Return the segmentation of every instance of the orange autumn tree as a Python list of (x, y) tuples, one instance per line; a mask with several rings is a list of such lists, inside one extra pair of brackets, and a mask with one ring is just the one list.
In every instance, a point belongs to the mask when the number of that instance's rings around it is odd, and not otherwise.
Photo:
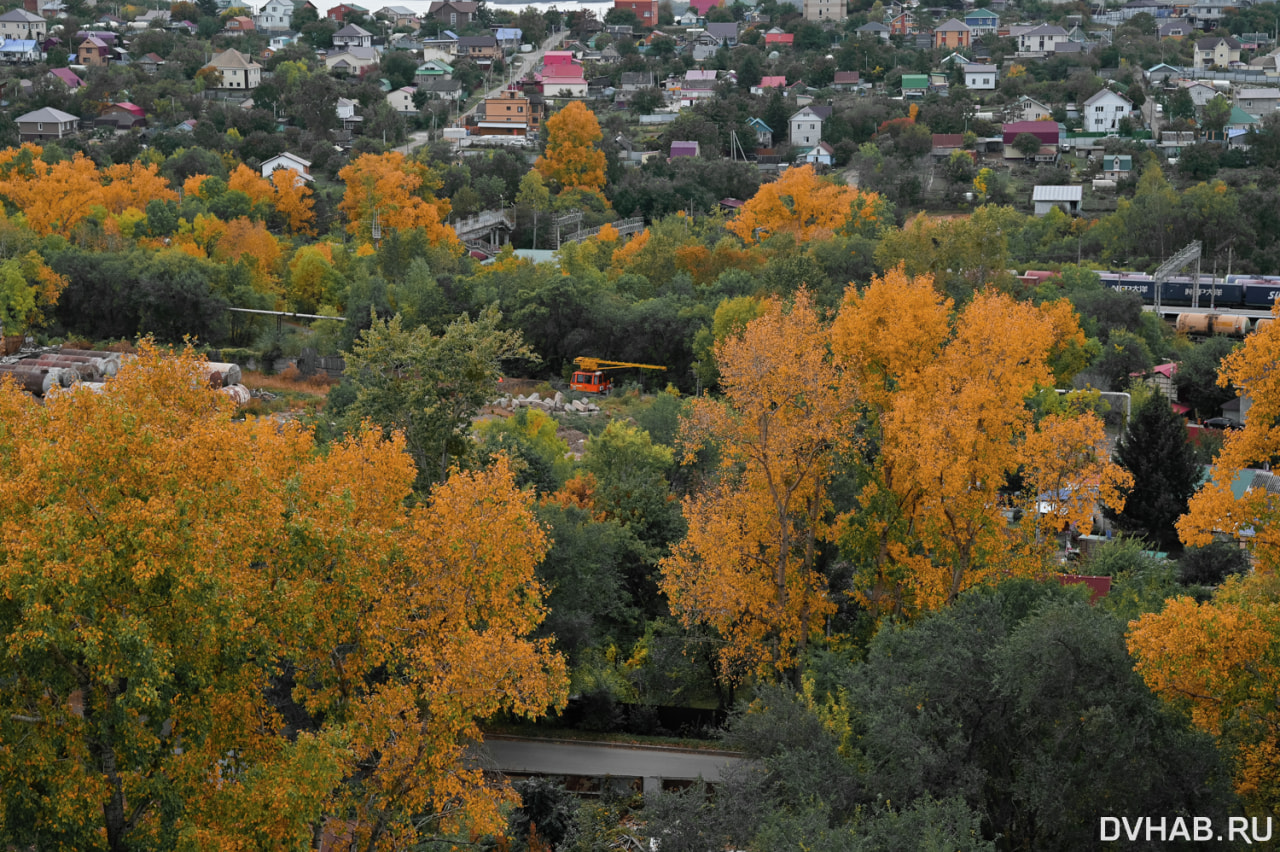
[(537, 159), (534, 167), (545, 180), (561, 189), (581, 188), (598, 192), (604, 189), (606, 157), (598, 145), (602, 138), (602, 132), (594, 113), (581, 102), (574, 100), (546, 120), (547, 145), (545, 153)]
[(230, 172), (227, 183), (227, 190), (243, 192), (249, 199), (252, 205), (257, 205), (261, 203), (271, 203), (274, 199), (274, 190), (272, 184), (260, 175), (258, 171), (251, 169), (242, 163)]
[(320, 452), (306, 429), (265, 419), (234, 420), (234, 403), (204, 383), (198, 357), (189, 351), (172, 356), (146, 345), (99, 394), (74, 389), (36, 402), (6, 381), (0, 387), (0, 482), (25, 496), (0, 507), (0, 632), (6, 647), (0, 665), (0, 835), (14, 847), (82, 849), (304, 849), (329, 830), (348, 835), (361, 850), (405, 849), (436, 833), (500, 831), (511, 796), (465, 758), (464, 747), (481, 736), (476, 720), (504, 711), (533, 716), (565, 700), (566, 669), (545, 642), (528, 638), (545, 614), (533, 569), (547, 548), (546, 537), (504, 460), (486, 470), (454, 475), (419, 499), (410, 500), (415, 471), (401, 440), (363, 432)]
[(790, 234), (798, 245), (820, 239), (851, 226), (873, 226), (883, 220), (882, 204), (877, 194), (861, 192), (855, 188), (820, 178), (811, 166), (788, 168), (778, 180), (762, 185), (755, 195), (743, 205), (736, 216), (725, 227), (749, 245), (774, 235)]
[(1273, 571), (1259, 571), (1250, 575), (1230, 577), (1214, 594), (1212, 600), (1201, 603), (1185, 595), (1169, 601), (1161, 612), (1146, 614), (1131, 624), (1127, 642), (1138, 672), (1149, 687), (1166, 702), (1189, 713), (1194, 726), (1215, 736), (1231, 759), (1235, 790), (1254, 814), (1273, 814), (1280, 805), (1280, 638), (1280, 576)]
[(679, 432), (687, 463), (702, 447), (714, 447), (720, 460), (717, 483), (683, 501), (688, 534), (661, 563), (661, 585), (674, 613), (686, 624), (709, 624), (722, 638), (721, 671), (728, 678), (794, 673), (808, 642), (819, 636), (834, 605), (826, 594), (827, 581), (815, 564), (817, 543), (826, 536), (829, 505), (826, 487), (836, 460), (852, 443), (853, 389), (831, 359), (828, 335), (807, 292), (801, 291), (791, 306), (771, 300), (762, 315), (748, 323), (742, 335), (727, 338), (715, 347), (724, 399), (696, 399)]
[(137, 163), (114, 165), (102, 170), (92, 161), (79, 152), (71, 158), (50, 164), (41, 159), (43, 148), (26, 143), (21, 148), (0, 150), (0, 195), (22, 214), (30, 228), (41, 237), (56, 233), (65, 235), (99, 208), (109, 214), (120, 214), (130, 209), (141, 212), (151, 199), (174, 200), (177, 196), (159, 174), (156, 166)]
[[(859, 381), (871, 431), (882, 446), (854, 510), (845, 517), (844, 546), (861, 562), (859, 599), (878, 612), (914, 613), (948, 604), (967, 588), (1012, 577), (1043, 575), (1053, 535), (1067, 523), (1087, 532), (1095, 502), (1123, 505), (1118, 489), (1128, 476), (1110, 462), (1101, 421), (1089, 412), (1037, 417), (1030, 397), (1055, 384), (1054, 366), (1083, 343), (1083, 336), (1067, 305), (1034, 307), (992, 292), (980, 295), (953, 318), (950, 301), (937, 293), (929, 276), (908, 277), (899, 266), (859, 293), (851, 287), (832, 331), (836, 359)], [(1027, 513), (1020, 529), (1011, 530), (1003, 510), (1017, 506)], [(1007, 481), (1021, 471), (1027, 485), (1019, 495), (1004, 494)], [(1047, 501), (1051, 517), (1041, 520), (1039, 510)], [(1073, 362), (1062, 367), (1071, 374), (1079, 367)]]
[(423, 229), (432, 245), (445, 245), (462, 250), (453, 228), (444, 222), (451, 208), (449, 200), (433, 197), (440, 184), (430, 168), (397, 152), (381, 154), (363, 154), (339, 172), (339, 178), (347, 185), (339, 208), (348, 218), (347, 230), (365, 245), (372, 242), (372, 229), (375, 219), (382, 231)]
[(314, 203), (311, 189), (299, 174), (290, 169), (282, 169), (274, 170), (270, 179), (274, 194), (274, 205), (277, 212), (284, 220), (291, 233), (313, 237)]
[(1252, 404), (1243, 429), (1228, 433), (1215, 462), (1211, 478), (1189, 502), (1188, 512), (1176, 524), (1181, 538), (1189, 546), (1205, 546), (1221, 536), (1241, 537), (1253, 557), (1255, 572), (1246, 578), (1230, 578), (1208, 602), (1198, 604), (1190, 598), (1171, 599), (1162, 612), (1147, 614), (1131, 625), (1129, 647), (1138, 661), (1137, 669), (1149, 686), (1171, 704), (1188, 709), (1196, 726), (1215, 734), (1233, 757), (1236, 789), (1247, 802), (1269, 813), (1280, 805), (1280, 659), (1280, 509), (1266, 487), (1254, 487), (1237, 497), (1231, 486), (1243, 471), (1272, 461), (1280, 451), (1280, 380), (1274, 366), (1280, 358), (1280, 323), (1271, 323), (1253, 334), (1223, 361), (1218, 383), (1235, 386)]

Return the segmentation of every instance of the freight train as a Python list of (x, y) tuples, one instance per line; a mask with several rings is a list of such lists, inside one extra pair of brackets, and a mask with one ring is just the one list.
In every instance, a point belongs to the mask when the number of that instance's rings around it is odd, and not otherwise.
[[(1233, 275), (1224, 278), (1201, 276), (1199, 282), (1199, 298), (1197, 310), (1270, 310), (1280, 296), (1280, 276)], [(1272, 320), (1262, 319), (1255, 322), (1246, 317), (1231, 315), (1187, 314), (1177, 316), (1177, 330), (1192, 334), (1223, 334), (1241, 336)], [(1099, 271), (1099, 276), (1104, 286), (1114, 290), (1136, 293), (1147, 304), (1154, 304), (1155, 284), (1152, 275), (1142, 273)], [(1162, 307), (1192, 306), (1195, 286), (1194, 276), (1174, 276), (1160, 286), (1160, 302)], [(1053, 276), (1052, 272), (1029, 270), (1020, 277), (1024, 282), (1037, 284)]]

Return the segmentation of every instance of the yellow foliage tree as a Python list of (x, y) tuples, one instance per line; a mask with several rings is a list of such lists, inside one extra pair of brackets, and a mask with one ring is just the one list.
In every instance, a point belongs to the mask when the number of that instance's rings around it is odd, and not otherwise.
[(755, 195), (743, 205), (738, 214), (726, 227), (746, 243), (753, 244), (775, 234), (789, 234), (800, 244), (823, 238), (851, 225), (873, 225), (881, 220), (880, 199), (875, 193), (863, 193), (852, 187), (827, 181), (819, 177), (811, 166), (789, 168), (778, 180), (761, 186)]
[(290, 231), (295, 234), (306, 235), (314, 235), (312, 224), (314, 220), (314, 201), (311, 189), (297, 173), (289, 169), (276, 169), (271, 176), (271, 182), (274, 192), (274, 205), (277, 212), (285, 221)]
[(545, 180), (563, 189), (581, 188), (598, 192), (604, 189), (606, 157), (598, 145), (603, 136), (596, 117), (582, 102), (573, 100), (546, 121), (547, 143), (545, 153), (537, 159), (534, 167)]
[(80, 153), (69, 159), (50, 164), (40, 159), (44, 149), (27, 143), (20, 148), (0, 150), (0, 195), (21, 212), (30, 228), (41, 237), (56, 233), (65, 235), (98, 208), (110, 214), (119, 214), (128, 209), (142, 210), (151, 199), (170, 200), (177, 197), (158, 174), (156, 166), (137, 163), (111, 166), (104, 170)]
[(828, 335), (808, 295), (802, 290), (791, 307), (771, 300), (762, 315), (748, 324), (743, 335), (727, 338), (715, 348), (724, 400), (696, 399), (680, 431), (687, 462), (703, 446), (715, 446), (721, 462), (718, 484), (683, 501), (688, 534), (662, 563), (662, 586), (674, 612), (685, 624), (706, 623), (725, 640), (720, 657), (723, 674), (730, 677), (793, 673), (807, 643), (821, 634), (826, 616), (835, 610), (826, 592), (826, 579), (815, 567), (817, 543), (824, 537), (829, 503), (826, 488), (836, 457), (851, 444), (853, 392), (831, 359)]
[[(1082, 345), (1083, 336), (1071, 315), (1058, 306), (1034, 307), (995, 293), (982, 293), (951, 321), (950, 302), (937, 294), (928, 275), (908, 277), (900, 267), (875, 280), (861, 294), (851, 287), (832, 331), (836, 357), (858, 381), (882, 449), (859, 499), (859, 509), (848, 515), (845, 544), (865, 565), (859, 595), (865, 603), (880, 611), (914, 612), (943, 606), (974, 585), (1045, 573), (1045, 552), (1063, 524), (1088, 532), (1094, 502), (1123, 505), (1118, 488), (1127, 483), (1127, 474), (1110, 462), (1101, 422), (1092, 414), (1037, 418), (1027, 402), (1037, 391), (1054, 385), (1053, 364), (1063, 350)], [(1001, 496), (1010, 475), (1022, 471), (1027, 484), (1022, 494)], [(1027, 518), (1020, 530), (1011, 530), (1004, 509), (1023, 508)], [(1039, 508), (1047, 501), (1050, 516), (1041, 527)]]
[(1252, 531), (1247, 540), (1259, 570), (1275, 573), (1280, 567), (1280, 510), (1265, 488), (1251, 489), (1237, 499), (1231, 486), (1243, 470), (1271, 462), (1280, 452), (1280, 390), (1280, 379), (1274, 366), (1280, 358), (1280, 323), (1272, 322), (1248, 337), (1244, 344), (1225, 358), (1219, 376), (1219, 385), (1236, 387), (1241, 396), (1247, 395), (1252, 403), (1244, 428), (1227, 434), (1221, 451), (1215, 461), (1212, 479), (1190, 500), (1188, 513), (1177, 524), (1180, 537), (1188, 546), (1209, 544), (1217, 533), (1237, 535), (1244, 530)]
[(1136, 670), (1152, 690), (1172, 705), (1189, 712), (1194, 725), (1216, 736), (1232, 758), (1236, 791), (1255, 812), (1272, 814), (1280, 804), (1280, 707), (1276, 698), (1280, 691), (1280, 575), (1270, 571), (1229, 578), (1209, 602), (1199, 603), (1186, 596), (1168, 601), (1162, 612), (1150, 613), (1131, 623), (1128, 641)]
[(475, 720), (503, 711), (535, 715), (564, 701), (564, 662), (543, 642), (527, 638), (544, 615), (534, 569), (548, 543), (504, 461), (485, 471), (457, 475), (409, 506), (415, 471), (400, 439), (361, 433), (320, 453), (302, 427), (267, 419), (235, 422), (231, 399), (207, 387), (193, 353), (169, 357), (147, 346), (100, 394), (76, 389), (36, 402), (7, 382), (0, 385), (0, 484), (23, 497), (0, 505), (0, 631), (6, 650), (0, 663), (0, 836), (20, 848), (303, 849), (326, 831), (347, 834), (360, 850), (404, 849), (433, 832), (501, 830), (510, 796), (464, 761), (463, 745), (481, 736)]
[(274, 200), (275, 192), (271, 183), (254, 170), (241, 163), (232, 170), (227, 181), (228, 190), (242, 192), (249, 197), (251, 204), (255, 205), (265, 202), (270, 203)]
[(443, 222), (451, 209), (447, 199), (437, 199), (432, 194), (439, 186), (439, 181), (427, 165), (407, 159), (397, 151), (379, 155), (365, 153), (338, 173), (347, 186), (338, 208), (348, 217), (347, 231), (366, 244), (372, 241), (372, 228), (375, 218), (383, 231), (423, 229), (432, 245), (443, 245), (462, 250), (453, 228)]

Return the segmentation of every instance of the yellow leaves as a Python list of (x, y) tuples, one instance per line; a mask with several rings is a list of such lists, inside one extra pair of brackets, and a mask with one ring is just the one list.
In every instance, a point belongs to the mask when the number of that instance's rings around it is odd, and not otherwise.
[(852, 222), (875, 222), (877, 197), (874, 193), (862, 193), (854, 188), (829, 182), (818, 177), (811, 166), (789, 168), (777, 181), (763, 185), (726, 227), (746, 243), (753, 244), (775, 234), (791, 234), (798, 244), (829, 236)]
[(1280, 405), (1280, 377), (1274, 367), (1280, 357), (1280, 323), (1272, 322), (1248, 337), (1244, 344), (1224, 359), (1219, 376), (1219, 385), (1234, 384), (1242, 397), (1247, 395), (1252, 403), (1244, 429), (1229, 432), (1215, 462), (1212, 479), (1190, 500), (1188, 513), (1177, 524), (1180, 537), (1186, 544), (1201, 545), (1210, 542), (1218, 531), (1234, 535), (1243, 530), (1252, 530), (1249, 545), (1260, 570), (1275, 572), (1280, 566), (1280, 512), (1266, 489), (1251, 489), (1240, 498), (1234, 496), (1231, 485), (1242, 471), (1271, 461), (1280, 451)]
[(697, 399), (680, 429), (687, 462), (703, 444), (713, 444), (721, 454), (721, 485), (683, 502), (689, 532), (662, 564), (662, 587), (681, 621), (709, 623), (728, 640), (721, 655), (722, 671), (729, 676), (785, 672), (795, 665), (800, 648), (820, 631), (824, 616), (835, 608), (825, 594), (825, 580), (813, 565), (814, 543), (825, 535), (826, 484), (834, 459), (852, 443), (852, 392), (830, 358), (826, 332), (807, 294), (801, 290), (791, 307), (769, 301), (763, 314), (749, 323), (741, 337), (726, 338), (715, 349), (725, 400)]
[(278, 169), (271, 174), (271, 182), (274, 192), (274, 203), (276, 210), (285, 220), (289, 229), (292, 233), (304, 235), (314, 235), (312, 224), (314, 217), (312, 190), (297, 173), (289, 169)]
[[(150, 846), (158, 831), (199, 848), (289, 848), (308, 843), (330, 814), (340, 817), (372, 849), (404, 848), (418, 841), (415, 816), (448, 812), (447, 828), (465, 822), (498, 829), (504, 797), (480, 771), (461, 769), (463, 743), (480, 735), (476, 720), (502, 710), (533, 715), (564, 702), (564, 661), (544, 642), (527, 638), (544, 614), (534, 570), (548, 543), (504, 460), (486, 471), (457, 474), (412, 508), (407, 506), (416, 472), (401, 439), (363, 432), (318, 453), (310, 434), (293, 424), (254, 419), (234, 423), (230, 399), (208, 388), (192, 352), (170, 355), (145, 344), (102, 394), (73, 389), (38, 404), (8, 383), (0, 384), (0, 486), (25, 498), (0, 505), (0, 596), (11, 603), (0, 616), (6, 653), (0, 661), (0, 764), (8, 818), (33, 824), (58, 817), (67, 848), (101, 847), (113, 799), (100, 754), (105, 747), (129, 755), (112, 769), (139, 820), (111, 843)], [(294, 700), (315, 713), (316, 732), (288, 738), (267, 689), (287, 670)], [(52, 722), (15, 735), (11, 713), (33, 709)], [(159, 796), (176, 806), (163, 812), (149, 803)], [(79, 689), (81, 716), (68, 696)]]
[(153, 164), (132, 163), (116, 165), (100, 170), (93, 161), (78, 153), (72, 158), (51, 165), (39, 159), (40, 148), (25, 145), (17, 151), (10, 149), (0, 156), (0, 193), (24, 214), (29, 227), (42, 237), (54, 233), (67, 234), (97, 207), (109, 214), (119, 214), (130, 208), (142, 210), (151, 199), (168, 200), (177, 198)]
[(1128, 639), (1130, 652), (1137, 660), (1135, 668), (1150, 688), (1168, 702), (1190, 712), (1193, 724), (1219, 738), (1233, 755), (1236, 791), (1249, 803), (1266, 811), (1273, 811), (1280, 799), (1280, 713), (1274, 700), (1280, 679), (1280, 582), (1274, 574), (1255, 574), (1245, 577), (1230, 577), (1209, 602), (1198, 604), (1187, 596), (1168, 601), (1163, 612), (1147, 614), (1131, 624)]
[(241, 163), (235, 169), (231, 171), (227, 183), (228, 191), (238, 191), (245, 194), (253, 205), (265, 202), (269, 203), (273, 200), (274, 194), (272, 184), (260, 176), (258, 172)]
[(347, 186), (339, 208), (348, 218), (347, 231), (367, 243), (372, 241), (372, 228), (375, 220), (382, 231), (423, 229), (432, 245), (444, 244), (460, 250), (461, 246), (452, 228), (443, 222), (450, 209), (449, 201), (436, 198), (431, 194), (440, 184), (428, 166), (407, 159), (397, 151), (380, 155), (364, 154), (338, 173)]
[[(909, 278), (899, 269), (872, 283), (862, 295), (850, 292), (832, 331), (835, 353), (856, 380), (883, 433), (876, 487), (864, 490), (859, 511), (848, 516), (848, 541), (869, 552), (875, 567), (862, 581), (863, 601), (885, 601), (909, 611), (940, 607), (974, 584), (1042, 572), (1041, 545), (1035, 534), (1035, 512), (1045, 491), (1059, 495), (1047, 501), (1060, 520), (1087, 523), (1095, 501), (1117, 501), (1124, 476), (1107, 458), (1100, 424), (1094, 417), (1036, 419), (1025, 402), (1040, 388), (1053, 386), (1052, 356), (1080, 334), (1073, 317), (1056, 306), (1037, 308), (990, 291), (977, 296), (951, 323), (949, 303), (933, 292), (928, 275)], [(1025, 469), (1029, 533), (1008, 528), (1001, 492), (1011, 474)]]
[(561, 190), (577, 188), (600, 191), (604, 189), (606, 159), (603, 151), (598, 148), (602, 135), (596, 116), (582, 102), (574, 100), (546, 120), (547, 145), (545, 154), (539, 157), (534, 166), (544, 179), (558, 185)]

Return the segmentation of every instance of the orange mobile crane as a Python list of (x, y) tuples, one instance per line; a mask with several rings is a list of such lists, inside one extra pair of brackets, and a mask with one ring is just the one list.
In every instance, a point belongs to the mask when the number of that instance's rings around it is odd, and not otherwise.
[(575, 391), (594, 393), (607, 393), (612, 387), (612, 380), (604, 375), (604, 371), (627, 368), (635, 368), (657, 370), (666, 370), (664, 366), (625, 362), (610, 361), (587, 357), (574, 358), (574, 364), (580, 369), (573, 374), (570, 386)]

